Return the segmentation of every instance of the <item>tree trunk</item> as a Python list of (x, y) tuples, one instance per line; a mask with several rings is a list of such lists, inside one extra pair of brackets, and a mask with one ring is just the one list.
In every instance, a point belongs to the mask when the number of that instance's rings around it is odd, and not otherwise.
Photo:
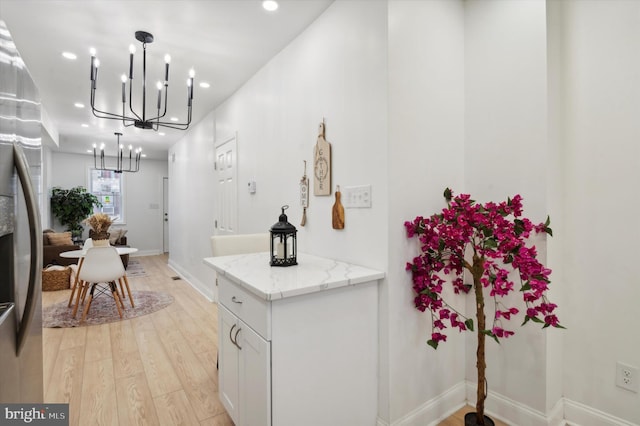
[(481, 278), (484, 271), (484, 259), (474, 255), (473, 260), (472, 273), (476, 298), (477, 336), (477, 352), (476, 354), (477, 360), (476, 364), (477, 368), (477, 396), (476, 409), (477, 425), (484, 425), (484, 404), (486, 397), (486, 381), (485, 372), (486, 368), (485, 351), (485, 339), (486, 335), (482, 332), (486, 329), (484, 306), (483, 286), (481, 282)]

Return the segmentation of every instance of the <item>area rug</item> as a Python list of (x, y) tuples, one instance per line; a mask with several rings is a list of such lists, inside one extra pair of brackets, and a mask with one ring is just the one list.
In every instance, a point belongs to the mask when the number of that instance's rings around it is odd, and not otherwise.
[[(49, 328), (63, 328), (93, 325), (97, 325), (121, 320), (116, 308), (114, 299), (110, 295), (104, 294), (97, 297), (93, 300), (85, 321), (81, 323), (82, 312), (83, 306), (81, 305), (75, 318), (72, 317), (73, 308), (68, 308), (68, 300), (49, 306), (43, 308), (43, 326)], [(148, 314), (164, 308), (170, 305), (175, 300), (172, 296), (166, 293), (154, 291), (132, 291), (135, 308), (132, 308), (128, 298), (123, 300), (125, 307), (123, 311), (123, 319), (128, 319)]]
[(145, 277), (149, 275), (147, 273), (142, 265), (138, 260), (130, 258), (126, 271), (127, 276), (131, 278)]

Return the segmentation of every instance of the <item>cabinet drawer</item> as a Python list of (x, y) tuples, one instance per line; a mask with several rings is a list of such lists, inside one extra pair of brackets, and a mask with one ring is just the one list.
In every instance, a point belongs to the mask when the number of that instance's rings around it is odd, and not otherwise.
[(264, 338), (271, 341), (270, 324), (270, 303), (261, 299), (225, 278), (219, 276), (218, 278), (220, 303)]

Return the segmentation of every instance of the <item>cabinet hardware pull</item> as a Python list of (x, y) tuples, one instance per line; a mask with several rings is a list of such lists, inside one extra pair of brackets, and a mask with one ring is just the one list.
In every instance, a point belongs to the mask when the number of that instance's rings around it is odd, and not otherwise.
[[(237, 344), (234, 340), (232, 336), (233, 331), (236, 326), (236, 324), (233, 324), (230, 330), (229, 336), (232, 343), (237, 346)], [(237, 337), (237, 334), (236, 335)]]
[(239, 304), (241, 304), (244, 303), (240, 300), (236, 299), (236, 296), (233, 296), (231, 300), (232, 300), (232, 302)]
[(242, 328), (238, 327), (238, 329), (234, 336), (234, 344), (239, 348), (237, 349), (242, 350), (242, 348), (237, 342), (237, 337)]

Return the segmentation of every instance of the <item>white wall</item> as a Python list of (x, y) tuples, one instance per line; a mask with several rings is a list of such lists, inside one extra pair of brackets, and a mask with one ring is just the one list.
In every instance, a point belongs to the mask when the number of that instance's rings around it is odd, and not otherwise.
[(216, 186), (214, 166), (215, 155), (213, 134), (215, 114), (212, 112), (189, 130), (186, 136), (169, 150), (169, 214), (170, 232), (169, 265), (193, 285), (211, 301), (214, 297), (215, 274), (212, 269), (204, 265), (202, 259), (211, 256), (209, 237), (214, 233), (214, 205)]
[[(408, 0), (389, 2), (389, 256), (388, 279), (383, 288), (381, 327), (388, 341), (381, 386), (383, 392), (388, 385), (388, 408), (381, 399), (380, 414), (392, 424), (424, 425), (434, 421), (464, 401), (464, 352), (464, 338), (456, 332), (449, 333), (449, 338), (436, 351), (426, 344), (431, 332), (429, 313), (421, 313), (414, 308), (410, 273), (405, 270), (405, 264), (418, 254), (417, 240), (407, 240), (403, 222), (413, 220), (417, 215), (427, 216), (445, 207), (443, 195), (445, 187), (462, 188), (464, 180), (464, 10), (462, 2), (448, 0), (420, 2)], [(443, 404), (428, 403), (453, 388)]]
[[(524, 200), (524, 215), (536, 223), (544, 222), (549, 211), (547, 199), (547, 183), (548, 167), (546, 6), (544, 1), (529, 1), (507, 2), (482, 0), (465, 3), (465, 144), (464, 148), (465, 174), (464, 190), (480, 202), (505, 200), (509, 196), (520, 194)], [(491, 339), (487, 340), (487, 378), (490, 391), (517, 401), (525, 401), (530, 408), (543, 415), (547, 412), (546, 389), (547, 347), (546, 334), (563, 333), (554, 329), (542, 331), (533, 322), (521, 328), (525, 310), (521, 294), (517, 291), (513, 296), (505, 299), (507, 306), (517, 306), (521, 311), (520, 316), (503, 325), (517, 334), (498, 345)], [(467, 378), (475, 385), (469, 389), (469, 399), (475, 401), (476, 367), (475, 363), (476, 337), (470, 333), (467, 339)], [(542, 261), (546, 261), (546, 242), (542, 240), (536, 244)], [(494, 401), (488, 400), (487, 408), (499, 413), (504, 410)], [(475, 313), (475, 302), (469, 297), (468, 313)], [(489, 303), (488, 321), (492, 321), (493, 303)], [(554, 404), (559, 400), (561, 393), (558, 387)], [(511, 419), (518, 424), (523, 424), (521, 419)]]
[[(636, 183), (640, 180), (640, 55), (640, 1), (616, 1), (563, 2), (564, 8), (557, 11), (562, 31), (558, 40), (562, 54), (562, 134), (564, 138), (566, 183), (564, 187), (566, 220), (563, 236), (566, 240), (565, 262), (566, 292), (565, 306), (567, 331), (565, 335), (564, 398), (640, 425), (640, 395), (615, 387), (615, 362), (620, 361), (640, 368), (640, 341), (635, 323), (640, 297), (640, 289), (637, 270), (637, 243), (640, 232), (636, 225), (639, 206)], [(575, 422), (583, 424), (605, 424), (600, 418), (579, 417)], [(574, 416), (577, 408), (573, 407), (567, 413)]]
[[(158, 254), (163, 252), (163, 219), (162, 215), (163, 197), (162, 178), (168, 176), (167, 162), (143, 159), (138, 173), (124, 173), (125, 215), (126, 224), (116, 226), (128, 229), (127, 236), (128, 244), (139, 249), (135, 256)], [(93, 156), (53, 152), (51, 156), (51, 174), (50, 187), (46, 189), (50, 197), (51, 187), (60, 187), (67, 189), (77, 186), (88, 188), (88, 170), (93, 167)], [(52, 217), (50, 224), (59, 230), (64, 228)], [(88, 231), (85, 231), (84, 237), (88, 237)]]
[[(382, 2), (349, 1), (335, 3), (302, 34), (273, 59), (216, 111), (216, 140), (222, 140), (237, 130), (238, 137), (239, 233), (266, 232), (277, 221), (281, 206), (287, 203), (289, 221), (298, 227), (298, 243), (300, 251), (354, 262), (372, 267), (384, 268), (386, 264), (387, 177), (386, 40), (386, 4)], [(313, 149), (317, 139), (318, 124), (326, 117), (326, 138), (332, 145), (332, 187), (372, 184), (372, 209), (345, 209), (345, 230), (332, 230), (331, 212), (335, 196), (316, 197), (311, 194), (306, 227), (299, 227), (302, 211), (299, 202), (299, 182), (307, 160), (307, 172), (313, 188)], [(257, 194), (248, 194), (245, 184), (250, 180), (257, 181)]]

